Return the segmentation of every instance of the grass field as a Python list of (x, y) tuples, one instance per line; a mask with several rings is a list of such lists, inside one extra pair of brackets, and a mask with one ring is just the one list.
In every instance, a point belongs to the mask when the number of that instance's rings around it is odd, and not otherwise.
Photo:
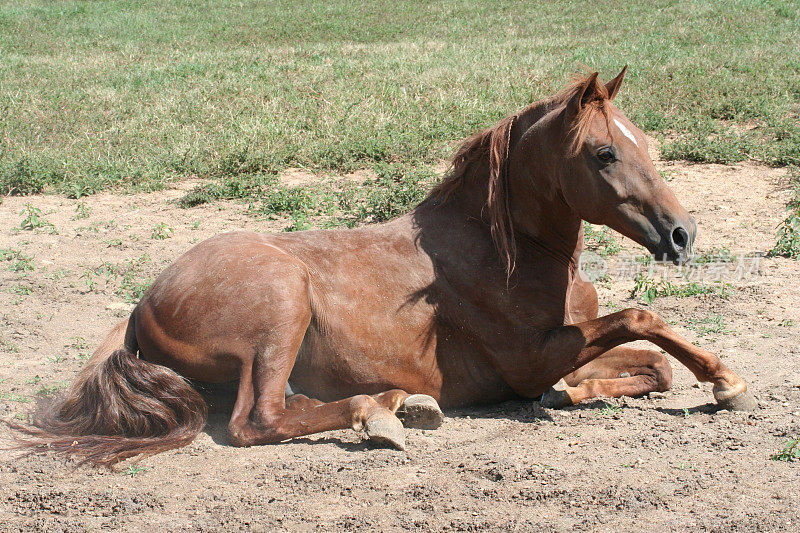
[(795, 2), (737, 0), (712, 2), (630, 0), (623, 2), (484, 2), (453, 0), (431, 3), (405, 1), (352, 3), (339, 1), (224, 2), (220, 1), (58, 1), (1, 2), (0, 12), (0, 193), (53, 191), (77, 197), (112, 187), (150, 189), (190, 176), (217, 177), (271, 175), (288, 166), (334, 172), (391, 164), (394, 175), (425, 172), (451, 152), (454, 141), (561, 87), (573, 73), (588, 65), (609, 79), (626, 63), (631, 67), (618, 104), (644, 129), (666, 140), (661, 149), (666, 158), (727, 162), (750, 158), (776, 165), (800, 163), (800, 55), (800, 9)]

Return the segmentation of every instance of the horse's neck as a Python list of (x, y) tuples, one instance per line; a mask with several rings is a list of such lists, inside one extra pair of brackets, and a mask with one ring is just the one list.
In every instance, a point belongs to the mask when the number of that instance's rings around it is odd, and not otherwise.
[[(583, 247), (583, 234), (581, 221), (564, 203), (559, 194), (555, 193), (549, 184), (541, 182), (547, 177), (540, 174), (538, 180), (533, 177), (540, 169), (534, 169), (530, 180), (518, 180), (517, 185), (511, 191), (511, 214), (514, 221), (514, 230), (518, 247), (534, 247), (567, 266), (576, 264)], [(483, 161), (468, 172), (461, 187), (448, 201), (466, 216), (489, 223), (487, 206), (489, 165), (487, 161)], [(518, 200), (525, 197), (524, 203)]]
[(570, 161), (565, 160), (560, 147), (562, 135), (559, 129), (552, 127), (559, 122), (559, 109), (553, 109), (550, 113), (536, 118), (515, 141), (508, 160), (509, 172), (508, 184), (512, 215), (516, 229), (521, 233), (530, 237), (540, 246), (549, 250), (567, 264), (574, 264), (579, 258), (583, 245), (582, 221), (565, 200), (561, 192), (559, 174), (564, 171)]
[(439, 313), (457, 321), (466, 312), (490, 315), (505, 323), (516, 323), (511, 329), (519, 332), (530, 326), (543, 327), (557, 323), (564, 318), (568, 294), (576, 276), (575, 262), (567, 261), (527, 236), (520, 236), (517, 242), (517, 253), (514, 273), (508, 275), (505, 262), (496, 249), (487, 223), (452, 199), (444, 205), (425, 202), (398, 222), (406, 224), (410, 221), (411, 237), (417, 249), (429, 257), (433, 266), (434, 280), (425, 282), (418, 292), (436, 305)]
[[(486, 201), (480, 193), (476, 194), (465, 186), (442, 204), (429, 200), (421, 204), (409, 214), (413, 229), (411, 238), (431, 255), (449, 254), (480, 256), (488, 259), (494, 256), (494, 261), (484, 266), (503, 272), (498, 278), (503, 286), (507, 285), (506, 265), (495, 247), (485, 209)], [(528, 272), (542, 268), (562, 268), (573, 271), (583, 247), (583, 232), (580, 224), (575, 227), (574, 232), (562, 231), (559, 238), (563, 241), (560, 247), (554, 246), (537, 234), (515, 233), (517, 251), (515, 270)]]

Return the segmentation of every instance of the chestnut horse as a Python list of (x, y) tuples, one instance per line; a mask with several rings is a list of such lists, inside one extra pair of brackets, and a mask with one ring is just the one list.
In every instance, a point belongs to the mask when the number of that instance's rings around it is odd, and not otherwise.
[(582, 220), (606, 225), (641, 244), (657, 256), (679, 263), (689, 259), (697, 226), (660, 177), (648, 155), (646, 136), (613, 105), (626, 69), (605, 85), (599, 82), (596, 73), (575, 82), (558, 95), (533, 104), (463, 142), (446, 177), (417, 208), (389, 222), (360, 228), (279, 234), (227, 233), (198, 244), (164, 270), (126, 320), (109, 334), (64, 399), (46, 415), (35, 419), (33, 449), (71, 453), (86, 461), (107, 465), (137, 454), (152, 453), (188, 444), (205, 425), (207, 404), (185, 379), (207, 382), (238, 381), (238, 392), (228, 428), (234, 446), (259, 445), (335, 429), (364, 429), (370, 438), (404, 448), (403, 426), (435, 428), (443, 421), (439, 406), (460, 407), (522, 398), (539, 399), (550, 408), (568, 405), (593, 397), (635, 396), (671, 387), (671, 366), (660, 352), (620, 345), (643, 338), (654, 343), (691, 370), (699, 381), (712, 382), (715, 401), (732, 410), (756, 407), (746, 383), (712, 354), (689, 343), (649, 310), (628, 309), (599, 318), (596, 291), (577, 266), (583, 245)]

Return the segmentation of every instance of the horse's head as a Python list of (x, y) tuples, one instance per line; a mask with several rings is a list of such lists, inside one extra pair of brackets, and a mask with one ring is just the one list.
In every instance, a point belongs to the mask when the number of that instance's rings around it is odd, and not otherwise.
[(561, 113), (561, 125), (567, 148), (565, 171), (558, 173), (559, 188), (564, 200), (576, 214), (590, 223), (607, 225), (644, 246), (659, 259), (682, 263), (691, 258), (692, 246), (696, 232), (696, 223), (679, 202), (656, 170), (648, 153), (646, 136), (611, 103), (619, 89), (625, 73), (624, 69), (618, 76), (604, 85), (597, 81), (597, 72), (576, 84)]

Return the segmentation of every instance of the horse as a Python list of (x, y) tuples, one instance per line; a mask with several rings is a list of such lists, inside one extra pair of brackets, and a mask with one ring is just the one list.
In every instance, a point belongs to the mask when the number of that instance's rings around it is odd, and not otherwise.
[(106, 467), (138, 454), (151, 454), (189, 444), (205, 426), (207, 405), (191, 382), (239, 382), (227, 430), (232, 446), (262, 445), (331, 430), (364, 430), (369, 440), (404, 449), (404, 427), (436, 429), (443, 421), (442, 410), (528, 398), (555, 409), (596, 397), (636, 396), (671, 388), (671, 365), (660, 351), (624, 346), (638, 339), (649, 340), (689, 368), (699, 381), (713, 383), (713, 398), (723, 408), (749, 410), (757, 405), (745, 381), (711, 353), (687, 342), (652, 311), (630, 308), (598, 318), (597, 292), (578, 265), (584, 242), (583, 221), (605, 225), (636, 241), (655, 256), (680, 264), (690, 259), (697, 226), (657, 172), (648, 154), (646, 136), (613, 104), (628, 67), (604, 85), (596, 73), (579, 77), (556, 95), (534, 103), (464, 140), (444, 178), (417, 207), (389, 222), (361, 227), (277, 234), (231, 232), (198, 243), (163, 271), (125, 320), (110, 331), (65, 396), (26, 428), (35, 437), (26, 444), (33, 451), (57, 452)]

